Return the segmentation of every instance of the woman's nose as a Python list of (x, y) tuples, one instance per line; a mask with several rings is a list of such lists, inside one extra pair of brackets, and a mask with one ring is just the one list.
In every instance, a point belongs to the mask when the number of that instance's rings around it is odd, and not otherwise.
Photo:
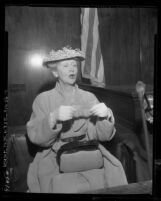
[(70, 72), (75, 72), (76, 71), (75, 67), (72, 66), (70, 69)]

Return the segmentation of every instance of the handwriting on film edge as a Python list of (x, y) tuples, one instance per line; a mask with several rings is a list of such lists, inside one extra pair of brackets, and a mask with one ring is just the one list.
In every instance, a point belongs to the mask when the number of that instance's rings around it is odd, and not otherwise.
[(3, 187), (4, 191), (9, 191), (10, 187), (9, 185), (10, 181), (9, 174), (8, 170), (6, 170), (7, 164), (7, 144), (8, 146), (7, 139), (7, 127), (8, 129), (7, 119), (8, 115), (7, 117), (8, 104), (8, 100), (7, 91), (5, 91), (5, 95), (6, 95), (4, 98), (4, 116), (5, 114), (3, 121), (4, 125), (3, 123), (3, 135), (4, 133), (3, 140), (3, 149), (4, 147), (3, 156), (3, 166), (5, 169), (4, 174), (5, 182)]

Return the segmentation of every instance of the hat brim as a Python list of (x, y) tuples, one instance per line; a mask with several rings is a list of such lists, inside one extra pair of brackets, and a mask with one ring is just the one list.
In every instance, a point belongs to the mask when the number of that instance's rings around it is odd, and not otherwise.
[(56, 63), (61, 61), (75, 59), (80, 59), (78, 60), (82, 61), (86, 59), (84, 57), (76, 56), (77, 57), (64, 58), (65, 59), (52, 60), (44, 61), (43, 64), (45, 66), (48, 68), (52, 68), (49, 66), (48, 65), (52, 63)]

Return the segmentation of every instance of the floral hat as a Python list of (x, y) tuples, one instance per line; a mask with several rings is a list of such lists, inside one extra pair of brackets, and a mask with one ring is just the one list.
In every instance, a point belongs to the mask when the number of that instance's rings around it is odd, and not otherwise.
[(81, 61), (83, 61), (85, 59), (85, 55), (84, 52), (83, 52), (79, 49), (73, 49), (70, 47), (65, 47), (63, 48), (61, 49), (63, 50), (54, 51), (56, 50), (51, 50), (51, 53), (50, 51), (49, 56), (44, 59), (43, 64), (44, 65), (47, 67), (49, 67), (48, 64), (53, 63), (64, 60), (72, 59), (73, 58), (77, 58)]

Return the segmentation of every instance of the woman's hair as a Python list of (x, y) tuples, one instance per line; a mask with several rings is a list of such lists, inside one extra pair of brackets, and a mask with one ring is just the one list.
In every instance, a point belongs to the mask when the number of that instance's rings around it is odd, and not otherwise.
[[(48, 64), (48, 68), (49, 68), (54, 71), (56, 71), (57, 67), (57, 65), (61, 62), (65, 60), (59, 60), (61, 61), (53, 62), (52, 62)], [(73, 58), (73, 61), (74, 59), (77, 63), (78, 64), (80, 60), (77, 58)], [(72, 59), (67, 59), (70, 60)]]

